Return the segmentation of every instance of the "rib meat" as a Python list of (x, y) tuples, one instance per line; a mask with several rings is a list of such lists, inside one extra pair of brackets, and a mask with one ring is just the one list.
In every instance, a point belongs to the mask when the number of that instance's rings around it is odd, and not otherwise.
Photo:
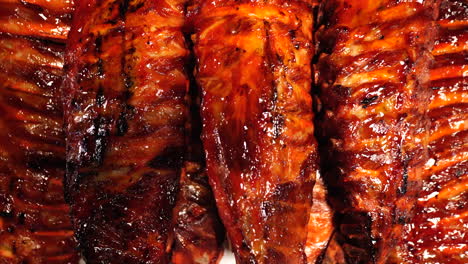
[(307, 230), (307, 239), (305, 251), (307, 256), (307, 263), (312, 264), (321, 263), (326, 249), (332, 236), (334, 230), (333, 221), (333, 211), (327, 201), (327, 191), (324, 185), (322, 177), (317, 176), (313, 191), (313, 203), (310, 214)]
[(318, 34), (320, 56), (317, 68), (317, 79), (320, 91), (318, 96), (321, 102), (321, 111), (317, 118), (317, 123), (324, 177), (328, 184), (330, 197), (337, 214), (337, 240), (343, 248), (348, 263), (385, 263), (391, 249), (399, 242), (403, 226), (411, 216), (416, 194), (421, 184), (421, 172), (427, 156), (427, 123), (424, 117), (429, 97), (427, 86), (430, 58), (429, 53), (433, 41), (435, 29), (433, 22), (435, 1), (424, 1), (372, 0), (330, 0), (323, 4), (321, 27)]
[(75, 248), (76, 244), (68, 215), (69, 209), (64, 200), (62, 183), (65, 166), (64, 154), (65, 148), (62, 117), (62, 106), (60, 100), (60, 87), (63, 77), (63, 56), (73, 8), (73, 1), (59, 0), (50, 1), (18, 0), (0, 0), (0, 263), (5, 264), (53, 264), (78, 263), (79, 258)]
[(190, 19), (195, 33), (192, 37), (197, 64), (196, 77), (202, 92), (203, 143), (205, 148), (209, 181), (213, 189), (220, 215), (225, 226), (238, 263), (305, 263), (306, 259), (304, 251), (312, 192), (317, 166), (317, 157), (312, 120), (312, 101), (310, 96), (312, 44), (312, 14), (310, 1), (296, 1), (274, 0), (262, 1), (240, 0), (222, 0), (216, 1), (196, 0), (190, 8)]
[(200, 98), (195, 86), (190, 88), (190, 112), (189, 119), (186, 126), (186, 140), (188, 147), (186, 154), (184, 168), (181, 173), (179, 194), (174, 211), (174, 246), (172, 252), (172, 264), (216, 264), (222, 255), (224, 238), (224, 229), (218, 215), (215, 202), (212, 191), (209, 185), (206, 170), (203, 147), (200, 137), (201, 131), (200, 108)]
[(393, 263), (425, 263), (429, 264), (442, 263), (468, 263), (468, 109), (468, 2), (461, 0), (444, 0), (441, 5), (438, 23), (440, 27), (439, 33), (432, 53), (435, 61), (430, 73), (430, 85), (432, 92), (428, 115), (431, 122), (429, 145), (430, 158), (423, 176), (424, 182), (417, 205), (416, 216), (408, 225), (404, 243), (399, 247)]
[(71, 32), (66, 60), (69, 69), (65, 83), (67, 135), (67, 155), (66, 198), (71, 205), (74, 225), (81, 249), (88, 263), (169, 263), (167, 239), (171, 229), (172, 212), (176, 197), (180, 169), (182, 165), (184, 149), (184, 127), (187, 111), (185, 98), (188, 84), (185, 68), (188, 53), (181, 29), (184, 22), (184, 1), (170, 0), (144, 1), (110, 0), (101, 1), (82, 0), (77, 7)]

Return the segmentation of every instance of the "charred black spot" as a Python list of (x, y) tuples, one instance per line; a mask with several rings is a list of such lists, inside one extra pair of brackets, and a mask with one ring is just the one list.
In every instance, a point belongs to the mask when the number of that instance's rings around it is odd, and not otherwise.
[(181, 167), (183, 159), (183, 148), (181, 147), (171, 147), (167, 148), (160, 154), (147, 163), (151, 168), (160, 169), (169, 168), (176, 169)]
[(95, 49), (96, 53), (98, 53), (99, 54), (102, 50), (102, 36), (100, 35), (98, 35), (95, 40)]
[(99, 87), (97, 91), (96, 98), (96, 102), (97, 106), (101, 107), (103, 106), (106, 99), (105, 98), (103, 87), (100, 84)]
[(23, 225), (24, 225), (25, 221), (26, 215), (25, 213), (19, 213), (18, 216), (18, 224)]
[(367, 97), (361, 100), (361, 104), (364, 109), (368, 107), (369, 105), (370, 104), (377, 100), (378, 98), (378, 96), (373, 96), (371, 97)]
[(291, 39), (295, 39), (296, 37), (296, 31), (294, 30), (289, 30), (289, 32), (288, 32)]
[(122, 136), (126, 134), (128, 130), (127, 115), (127, 113), (125, 109), (124, 111), (122, 111), (117, 121), (117, 136)]
[(398, 194), (402, 195), (406, 194), (407, 190), (408, 180), (408, 171), (407, 166), (405, 166), (403, 175), (402, 180), (402, 184), (398, 189)]
[(398, 224), (402, 225), (406, 224), (406, 217), (404, 215), (400, 215), (402, 216), (399, 216), (397, 222), (398, 220)]

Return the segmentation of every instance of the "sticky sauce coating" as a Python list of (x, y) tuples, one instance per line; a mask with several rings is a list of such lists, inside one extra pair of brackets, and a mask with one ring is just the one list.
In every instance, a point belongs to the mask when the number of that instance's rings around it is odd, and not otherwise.
[(78, 263), (78, 255), (69, 217), (69, 208), (64, 201), (62, 184), (65, 167), (65, 136), (63, 130), (63, 118), (60, 87), (63, 77), (65, 42), (70, 27), (74, 1), (63, 0), (45, 1), (25, 0), (27, 1), (1, 1), (0, 6), (0, 263), (17, 264), (17, 263), (48, 264)]

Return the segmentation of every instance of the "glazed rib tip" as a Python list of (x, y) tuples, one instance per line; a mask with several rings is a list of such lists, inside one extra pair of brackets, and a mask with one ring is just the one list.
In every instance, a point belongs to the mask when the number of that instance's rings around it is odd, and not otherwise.
[(188, 54), (181, 28), (184, 22), (184, 2), (171, 0), (161, 1), (145, 1), (109, 0), (104, 1), (84, 0), (78, 4), (70, 36), (66, 60), (68, 71), (65, 83), (67, 144), (66, 198), (71, 205), (76, 235), (87, 263), (170, 263), (170, 257), (167, 251), (169, 236), (172, 232), (172, 212), (175, 202), (185, 146), (184, 126), (187, 112), (185, 99), (188, 83), (185, 66)]
[(411, 217), (417, 193), (421, 185), (421, 175), (427, 158), (428, 122), (425, 114), (429, 101), (429, 91), (427, 84), (429, 79), (430, 51), (434, 42), (436, 28), (433, 21), (437, 10), (437, 1), (397, 1), (389, 0), (371, 1), (333, 0), (322, 3), (321, 20), (318, 35), (319, 58), (316, 75), (319, 87), (318, 96), (322, 106), (317, 118), (318, 136), (321, 147), (321, 155), (324, 178), (329, 187), (329, 196), (337, 215), (337, 240), (343, 249), (348, 263), (385, 263), (391, 250), (400, 242), (403, 226)]
[(311, 81), (311, 63), (313, 52), (312, 35), (313, 19), (311, 9), (312, 1), (202, 1), (194, 1), (189, 8), (189, 20), (194, 33), (192, 37), (197, 64), (195, 75), (202, 94), (203, 143), (205, 147), (208, 177), (213, 190), (219, 212), (236, 256), (238, 263), (306, 263), (304, 250), (307, 233), (307, 225), (312, 198), (312, 190), (317, 169), (317, 156), (310, 91)]
[(54, 1), (32, 1), (0, 1), (0, 263), (11, 264), (21, 263), (50, 264), (77, 263), (79, 258), (69, 216), (69, 208), (64, 201), (62, 180), (65, 168), (64, 151), (65, 137), (62, 129), (63, 123), (60, 86), (63, 78), (63, 71), (65, 43), (71, 21), (72, 1), (58, 0)]

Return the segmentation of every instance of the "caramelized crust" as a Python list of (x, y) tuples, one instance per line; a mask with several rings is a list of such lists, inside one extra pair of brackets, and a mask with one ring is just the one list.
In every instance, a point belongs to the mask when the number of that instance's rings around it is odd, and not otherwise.
[(79, 4), (71, 33), (66, 60), (69, 69), (65, 84), (66, 88), (67, 153), (66, 197), (71, 206), (77, 238), (87, 263), (169, 263), (167, 239), (171, 229), (172, 210), (175, 202), (184, 149), (184, 127), (187, 110), (185, 99), (188, 83), (184, 65), (188, 54), (181, 29), (184, 22), (184, 2), (175, 0), (138, 1), (116, 0), (95, 1), (83, 0)]
[(310, 96), (312, 44), (312, 21), (311, 2), (274, 0), (262, 1), (196, 0), (191, 7), (190, 16), (195, 33), (192, 37), (197, 61), (196, 77), (202, 92), (203, 141), (207, 159), (207, 172), (216, 200), (219, 211), (235, 253), (238, 263), (306, 263), (304, 248), (307, 234), (306, 230), (312, 198), (312, 189), (315, 178), (317, 157), (312, 120), (312, 101)]
[(417, 213), (413, 220), (406, 226), (405, 242), (400, 246), (394, 263), (421, 263), (434, 264), (438, 263), (459, 264), (468, 262), (468, 112), (468, 2), (461, 0), (444, 0), (441, 5), (438, 23), (440, 28), (433, 52), (434, 60), (430, 76), (432, 92), (428, 115), (431, 121), (429, 151), (430, 158), (423, 176), (423, 187), (417, 205)]
[(347, 263), (385, 263), (390, 251), (399, 241), (404, 223), (410, 218), (423, 167), (426, 160), (427, 125), (424, 116), (428, 103), (429, 95), (426, 85), (430, 58), (428, 51), (431, 47), (435, 30), (433, 23), (433, 2), (385, 0), (329, 0), (322, 5), (322, 25), (318, 33), (319, 49), (320, 53), (316, 78), (320, 90), (318, 96), (321, 102), (321, 111), (318, 117), (319, 138), (321, 143), (324, 177), (328, 185), (332, 203), (337, 213), (337, 240), (343, 248)]
[(79, 257), (75, 250), (76, 244), (68, 215), (69, 209), (64, 200), (62, 183), (65, 166), (64, 153), (65, 147), (60, 96), (60, 87), (63, 77), (63, 55), (65, 48), (64, 41), (68, 33), (73, 6), (73, 2), (64, 0), (46, 1), (34, 1), (0, 0), (0, 264), (53, 264), (78, 263)]

